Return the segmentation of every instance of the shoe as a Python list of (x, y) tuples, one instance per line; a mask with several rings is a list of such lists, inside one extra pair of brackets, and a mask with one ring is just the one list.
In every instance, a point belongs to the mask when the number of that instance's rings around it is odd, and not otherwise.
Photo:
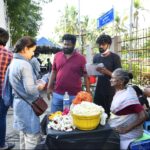
[(15, 144), (10, 143), (6, 143), (4, 147), (0, 147), (0, 150), (10, 150), (15, 147)]

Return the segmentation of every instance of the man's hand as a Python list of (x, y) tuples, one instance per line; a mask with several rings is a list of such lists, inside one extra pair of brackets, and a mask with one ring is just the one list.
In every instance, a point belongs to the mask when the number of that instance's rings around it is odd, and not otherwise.
[(101, 73), (104, 74), (111, 76), (111, 72), (107, 69), (104, 67), (97, 67), (96, 70)]
[(92, 95), (92, 93), (90, 89), (86, 89), (86, 93), (87, 92)]
[(51, 88), (47, 88), (47, 97), (49, 101), (50, 99), (51, 94), (52, 95), (53, 90)]

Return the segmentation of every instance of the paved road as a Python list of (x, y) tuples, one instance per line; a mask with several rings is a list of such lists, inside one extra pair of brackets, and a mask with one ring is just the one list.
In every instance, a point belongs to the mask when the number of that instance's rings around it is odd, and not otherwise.
[[(14, 109), (10, 108), (7, 114), (7, 126), (6, 137), (6, 141), (10, 143), (15, 143), (15, 148), (13, 149), (19, 149), (19, 144), (20, 146), (19, 139), (19, 132), (14, 130), (13, 127), (13, 110)], [(49, 101), (47, 100), (45, 92), (44, 92), (41, 94), (47, 102), (49, 105)], [(40, 116), (40, 119), (42, 119), (46, 113), (49, 113), (49, 110), (47, 109), (44, 115)]]

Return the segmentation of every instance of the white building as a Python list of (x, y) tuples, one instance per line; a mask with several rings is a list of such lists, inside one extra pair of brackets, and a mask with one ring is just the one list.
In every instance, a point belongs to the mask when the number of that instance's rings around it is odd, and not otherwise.
[[(0, 0), (0, 27), (1, 27), (7, 30), (8, 32), (9, 30), (8, 17), (7, 18), (6, 11), (6, 3), (5, 5), (4, 0)], [(9, 48), (10, 42), (10, 38), (9, 41), (7, 43), (6, 47)]]
[(7, 20), (6, 11), (6, 6), (4, 2), (4, 0), (0, 0), (0, 8), (1, 6), (0, 11), (0, 27), (4, 28), (4, 29), (8, 30)]

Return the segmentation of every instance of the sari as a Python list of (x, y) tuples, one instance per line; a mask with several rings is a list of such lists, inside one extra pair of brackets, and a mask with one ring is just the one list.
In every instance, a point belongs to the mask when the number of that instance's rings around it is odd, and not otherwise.
[[(129, 125), (136, 121), (138, 118), (138, 113), (136, 113), (125, 115), (116, 115), (116, 113), (122, 110), (128, 106), (136, 104), (140, 104), (140, 103), (136, 94), (135, 90), (130, 86), (129, 85), (126, 89), (116, 92), (116, 94), (114, 95), (110, 110), (111, 110), (111, 115), (108, 123), (112, 128), (121, 127), (125, 128)], [(127, 133), (123, 134), (120, 134), (120, 142), (126, 141), (127, 142), (125, 150), (127, 148), (128, 144), (135, 139), (141, 136), (142, 136), (143, 132), (143, 128), (142, 124), (132, 130)], [(120, 148), (122, 149), (124, 148)]]

